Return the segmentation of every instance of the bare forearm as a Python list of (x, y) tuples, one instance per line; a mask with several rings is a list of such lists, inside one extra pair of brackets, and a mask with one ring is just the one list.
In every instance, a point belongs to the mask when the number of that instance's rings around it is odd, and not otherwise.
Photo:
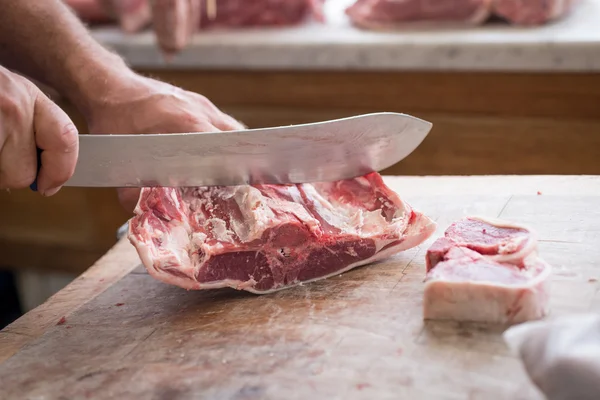
[(60, 0), (0, 0), (0, 63), (7, 67), (20, 71), (53, 87), (66, 97), (86, 115), (96, 102), (101, 102), (103, 95), (112, 89), (116, 82), (126, 80), (132, 73), (125, 65), (121, 58), (111, 53), (94, 40), (83, 25)]

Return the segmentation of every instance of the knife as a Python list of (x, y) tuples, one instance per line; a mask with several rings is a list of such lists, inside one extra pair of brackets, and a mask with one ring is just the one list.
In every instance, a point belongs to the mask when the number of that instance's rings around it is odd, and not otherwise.
[(406, 114), (381, 112), (321, 122), (269, 128), (200, 133), (111, 135), (107, 134), (79, 135), (79, 155), (74, 175), (64, 186), (78, 187), (221, 186), (248, 184), (283, 184), (343, 180), (384, 169), (402, 160), (417, 148), (431, 130), (432, 123)]

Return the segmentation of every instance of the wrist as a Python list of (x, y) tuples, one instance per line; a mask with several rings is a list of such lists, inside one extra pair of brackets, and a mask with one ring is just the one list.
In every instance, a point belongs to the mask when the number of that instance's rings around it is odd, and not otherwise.
[(87, 120), (91, 119), (95, 109), (104, 105), (120, 88), (125, 87), (133, 82), (137, 76), (125, 63), (120, 57), (111, 53), (107, 52), (100, 57), (96, 56), (94, 60), (83, 59), (74, 57), (67, 60), (67, 70), (71, 78), (69, 83), (61, 91), (69, 100), (82, 114)]

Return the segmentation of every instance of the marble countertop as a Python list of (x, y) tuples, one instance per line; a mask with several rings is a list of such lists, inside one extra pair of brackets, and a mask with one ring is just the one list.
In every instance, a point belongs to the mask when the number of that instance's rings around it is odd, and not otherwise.
[(521, 28), (498, 23), (475, 28), (416, 29), (392, 32), (376, 32), (360, 30), (351, 26), (338, 9), (328, 9), (330, 24), (308, 23), (302, 26), (280, 29), (255, 29), (220, 32), (214, 31), (197, 34), (186, 49), (169, 62), (165, 61), (156, 44), (152, 31), (131, 35), (122, 34), (117, 28), (101, 28), (93, 30), (93, 35), (105, 45), (122, 55), (135, 68), (204, 69), (264, 69), (303, 70), (315, 69), (342, 70), (393, 70), (518, 71), (562, 71), (591, 72), (600, 71), (600, 0), (581, 0), (581, 4), (567, 18), (549, 25), (533, 28)]

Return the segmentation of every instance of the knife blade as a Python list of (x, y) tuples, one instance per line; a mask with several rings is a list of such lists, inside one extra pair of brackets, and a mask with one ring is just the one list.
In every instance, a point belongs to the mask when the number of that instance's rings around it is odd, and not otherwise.
[(351, 178), (387, 168), (411, 154), (425, 138), (432, 127), (431, 123), (406, 114), (383, 112), (319, 122), (270, 128), (200, 133), (108, 135), (110, 134), (80, 135), (79, 156), (74, 175), (64, 186), (80, 187), (223, 186), (249, 184), (281, 184), (332, 181)]

